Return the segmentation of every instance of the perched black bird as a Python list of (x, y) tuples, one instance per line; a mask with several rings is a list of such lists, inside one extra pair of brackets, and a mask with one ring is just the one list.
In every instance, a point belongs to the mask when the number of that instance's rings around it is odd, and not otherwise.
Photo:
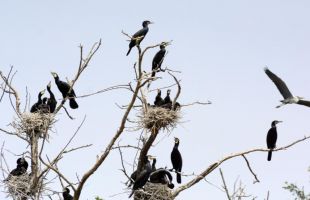
[(269, 130), (267, 134), (267, 138), (266, 140), (267, 144), (267, 148), (270, 149), (268, 153), (268, 157), (267, 160), (270, 161), (271, 161), (272, 155), (272, 151), (275, 147), (276, 148), (277, 135), (277, 131), (276, 124), (277, 124), (283, 121), (280, 121), (274, 120), (271, 124), (271, 128)]
[(161, 91), (159, 88), (157, 91), (157, 96), (155, 98), (154, 105), (157, 107), (159, 107), (163, 105), (164, 103), (164, 101), (161, 96)]
[(160, 168), (158, 169), (157, 169), (150, 174), (150, 182), (152, 183), (156, 183), (167, 184), (170, 189), (172, 189), (174, 188), (174, 184), (172, 182), (173, 178), (171, 174), (167, 169)]
[(33, 113), (38, 111), (39, 104), (40, 106), (43, 102), (42, 99), (43, 93), (44, 95), (45, 90), (43, 90), (39, 92), (38, 96), (38, 100), (31, 108), (30, 112)]
[(152, 171), (152, 167), (149, 160), (150, 158), (152, 161), (153, 157), (151, 156), (146, 156), (145, 161), (146, 161), (145, 165), (141, 171), (139, 172), (137, 172), (136, 178), (133, 186), (131, 194), (130, 193), (129, 198), (134, 194), (135, 190), (136, 190), (143, 187), (147, 182)]
[(157, 162), (156, 158), (153, 158), (152, 166), (151, 169), (152, 167), (152, 172), (156, 171), (156, 160)]
[(16, 168), (11, 171), (7, 179), (6, 180), (6, 181), (10, 179), (12, 175), (13, 176), (20, 176), (24, 174), (25, 173), (26, 173), (28, 166), (28, 162), (24, 159), (26, 158), (21, 157), (23, 158), (18, 158), (17, 160), (17, 164)]
[(152, 62), (152, 73), (151, 77), (154, 77), (157, 71), (161, 70), (161, 66), (163, 62), (166, 52), (165, 45), (166, 47), (166, 43), (163, 42), (162, 44), (161, 42), (160, 49), (155, 55)]
[(73, 89), (73, 87), (70, 93), (68, 94), (70, 87), (70, 85), (69, 84), (65, 82), (60, 80), (58, 74), (54, 72), (51, 72), (55, 80), (55, 82), (59, 90), (62, 94), (63, 98), (69, 97), (69, 104), (72, 109), (77, 109), (78, 107), (77, 101), (76, 103), (74, 96), (75, 97), (76, 97), (75, 93)]
[(42, 105), (41, 103), (38, 107), (38, 111), (41, 113), (49, 113), (49, 105), (48, 107), (47, 102), (48, 98), (46, 97), (44, 97), (42, 101)]
[(152, 24), (152, 22), (151, 22), (147, 20), (145, 21), (143, 21), (142, 25), (144, 27), (133, 35), (129, 44), (129, 49), (126, 55), (127, 56), (128, 56), (131, 50), (134, 46), (136, 46), (140, 45), (141, 41), (143, 40), (147, 33), (149, 29), (148, 26), (150, 24)]
[(171, 100), (170, 98), (170, 94), (171, 90), (169, 88), (167, 91), (166, 97), (164, 99), (164, 104), (168, 104), (173, 102)]
[(69, 188), (65, 188), (63, 192), (63, 196), (64, 200), (73, 200), (73, 198), (70, 194), (70, 192)]
[(283, 100), (280, 100), (281, 104), (275, 107), (278, 108), (279, 108), (284, 105), (289, 104), (296, 104), (303, 105), (309, 107), (310, 107), (310, 101), (304, 100), (303, 99), (305, 98), (297, 96), (293, 96), (284, 81), (272, 72), (266, 67), (264, 70), (266, 74), (273, 82), (276, 86), (279, 91), (283, 97)]
[(55, 109), (56, 109), (57, 101), (52, 91), (51, 90), (51, 82), (49, 82), (49, 84), (47, 86), (47, 90), (49, 93), (50, 97), (48, 99), (47, 104), (49, 107), (49, 111), (50, 113), (54, 113)]
[(177, 138), (175, 138), (175, 143), (173, 149), (171, 153), (171, 158), (172, 166), (173, 166), (172, 170), (174, 169), (176, 173), (177, 181), (180, 185), (181, 181), (181, 177), (182, 163), (182, 158), (181, 154), (178, 149), (179, 143), (179, 139)]

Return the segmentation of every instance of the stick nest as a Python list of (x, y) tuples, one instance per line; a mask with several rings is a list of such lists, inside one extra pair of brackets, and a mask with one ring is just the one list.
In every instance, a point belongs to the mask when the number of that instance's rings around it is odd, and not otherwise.
[(153, 183), (147, 182), (145, 186), (144, 185), (144, 190), (140, 189), (140, 190), (135, 191), (134, 198), (134, 200), (173, 200), (171, 189), (166, 185), (158, 183)]
[(29, 199), (27, 197), (30, 192), (30, 177), (28, 173), (25, 173), (25, 174), (18, 176), (10, 176), (8, 180), (5, 181), (6, 190), (8, 194), (12, 199), (17, 200), (25, 200)]
[(13, 121), (12, 126), (15, 130), (17, 134), (25, 134), (30, 137), (31, 137), (35, 134), (40, 136), (38, 137), (46, 137), (46, 134), (48, 134), (48, 130), (50, 130), (55, 122), (54, 115), (49, 113), (45, 113), (38, 112), (34, 113), (24, 113), (18, 118)]
[(181, 118), (179, 110), (170, 110), (166, 108), (158, 107), (148, 107), (148, 111), (143, 111), (141, 115), (139, 116), (140, 120), (140, 127), (151, 130), (151, 131), (155, 129), (165, 129), (169, 130), (173, 128), (175, 128), (178, 123), (180, 118)]

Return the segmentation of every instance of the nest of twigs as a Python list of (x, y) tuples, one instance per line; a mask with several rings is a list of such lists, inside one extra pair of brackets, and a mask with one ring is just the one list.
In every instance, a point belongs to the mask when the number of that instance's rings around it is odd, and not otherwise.
[(19, 118), (15, 119), (12, 123), (12, 125), (15, 130), (17, 134), (25, 134), (30, 137), (34, 135), (39, 135), (39, 137), (46, 137), (46, 134), (48, 134), (48, 130), (52, 128), (52, 126), (55, 122), (54, 115), (49, 113), (45, 113), (37, 112), (35, 113), (23, 113)]
[(172, 130), (170, 129), (175, 128), (178, 123), (180, 118), (181, 118), (179, 110), (171, 110), (166, 108), (158, 107), (148, 107), (147, 111), (143, 111), (141, 115), (139, 116), (140, 120), (140, 126), (146, 129), (152, 130), (156, 129), (158, 130), (162, 128), (163, 129)]
[(7, 189), (8, 196), (15, 200), (27, 200), (28, 195), (30, 192), (30, 178), (29, 174), (25, 173), (25, 174), (18, 176), (10, 176), (10, 178), (4, 182)]
[(145, 186), (144, 185), (144, 190), (140, 189), (140, 190), (135, 191), (134, 198), (134, 200), (173, 200), (171, 189), (166, 185), (158, 183), (153, 183), (147, 182)]

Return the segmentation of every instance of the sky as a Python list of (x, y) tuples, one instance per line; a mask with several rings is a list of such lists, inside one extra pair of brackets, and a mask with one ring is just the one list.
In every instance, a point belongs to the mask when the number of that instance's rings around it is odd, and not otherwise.
[[(37, 94), (52, 80), (51, 71), (57, 72), (62, 80), (73, 78), (79, 63), (79, 44), (83, 45), (86, 53), (95, 42), (102, 38), (102, 46), (74, 87), (77, 96), (91, 93), (110, 86), (134, 82), (133, 64), (137, 61), (137, 50), (133, 49), (128, 57), (125, 56), (128, 49), (128, 40), (120, 31), (133, 34), (141, 28), (142, 21), (147, 19), (154, 22), (141, 45), (142, 48), (165, 41), (173, 40), (163, 65), (183, 73), (176, 74), (181, 81), (182, 92), (178, 101), (182, 104), (210, 100), (213, 104), (206, 106), (196, 105), (182, 109), (182, 123), (170, 133), (162, 132), (149, 153), (156, 156), (158, 161), (157, 167), (171, 167), (170, 156), (174, 135), (180, 139), (180, 149), (183, 159), (183, 174), (197, 174), (218, 160), (233, 153), (266, 146), (266, 135), (272, 121), (276, 119), (284, 122), (278, 125), (278, 137), (277, 146), (286, 145), (309, 134), (310, 108), (298, 105), (288, 105), (276, 110), (281, 96), (274, 85), (264, 73), (263, 68), (266, 66), (285, 81), (293, 94), (310, 99), (310, 50), (309, 1), (268, 0), (252, 1), (241, 0), (229, 1), (142, 1), (135, 0), (129, 1), (83, 1), (79, 0), (57, 1), (0, 1), (0, 70), (7, 73), (12, 64), (17, 72), (14, 79), (14, 85), (20, 93), (23, 107), (25, 103), (26, 86), (31, 96), (31, 104), (35, 103)], [(57, 117), (58, 121), (43, 153), (51, 158), (56, 155), (75, 131), (86, 115), (86, 120), (70, 147), (93, 144), (90, 148), (81, 150), (65, 156), (59, 164), (60, 170), (73, 182), (92, 166), (96, 159), (96, 155), (100, 155), (118, 128), (123, 112), (115, 104), (124, 105), (130, 101), (130, 93), (124, 90), (116, 90), (85, 98), (77, 99), (80, 107), (76, 110), (69, 110), (76, 120), (70, 120), (62, 110)], [(284, 200), (294, 199), (283, 188), (285, 181), (292, 182), (309, 189), (310, 176), (307, 170), (310, 164), (308, 153), (310, 149), (309, 141), (305, 141), (285, 151), (275, 152), (271, 162), (267, 162), (267, 152), (254, 153), (247, 156), (261, 183), (253, 184), (253, 178), (242, 158), (235, 158), (224, 163), (221, 167), (224, 173), (229, 190), (233, 190), (234, 182), (238, 179), (245, 185), (247, 192), (263, 200), (269, 190), (271, 199)], [(115, 200), (126, 199), (129, 193), (124, 184), (126, 178), (121, 171), (120, 157), (118, 151), (112, 151), (106, 161), (88, 181), (83, 189), (81, 199), (93, 199), (97, 195), (107, 200)], [(206, 178), (210, 183), (202, 181), (179, 195), (177, 199), (226, 199), (225, 193), (218, 189), (222, 185), (219, 171), (215, 170)], [(27, 145), (15, 137), (0, 134), (1, 145), (5, 140), (5, 155), (12, 170), (15, 166), (16, 155), (26, 151)], [(7, 97), (0, 104), (0, 127), (10, 130), (7, 125), (16, 117)], [(136, 144), (140, 132), (125, 131), (120, 140), (120, 144)], [(161, 72), (159, 80), (151, 85), (152, 90), (174, 83), (173, 78)], [(145, 71), (150, 71), (152, 58), (159, 49), (152, 49), (146, 55), (142, 66)], [(124, 150), (124, 157), (127, 163), (133, 163), (135, 150)], [(50, 185), (55, 191), (62, 191), (56, 179)], [(149, 102), (153, 102), (156, 92), (149, 92), (148, 97)], [(52, 89), (58, 98), (62, 98), (53, 82)], [(183, 183), (190, 181), (193, 177), (183, 177)], [(136, 113), (132, 112), (129, 119), (136, 119)], [(127, 170), (132, 173), (132, 166), (126, 164)], [(4, 200), (5, 194), (1, 191), (0, 198)], [(176, 92), (177, 88), (172, 88), (172, 97)]]

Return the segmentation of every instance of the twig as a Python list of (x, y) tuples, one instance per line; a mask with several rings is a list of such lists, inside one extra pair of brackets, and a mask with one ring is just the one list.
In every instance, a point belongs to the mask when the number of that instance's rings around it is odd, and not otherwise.
[(223, 184), (223, 187), (227, 196), (228, 200), (231, 200), (231, 198), (226, 184), (223, 173), (220, 167), (219, 169)]
[(250, 164), (248, 160), (245, 155), (242, 155), (242, 156), (245, 160), (250, 171), (254, 177), (255, 179), (253, 182), (253, 184), (260, 182), (258, 178), (257, 177), (257, 176), (254, 172), (250, 166)]

